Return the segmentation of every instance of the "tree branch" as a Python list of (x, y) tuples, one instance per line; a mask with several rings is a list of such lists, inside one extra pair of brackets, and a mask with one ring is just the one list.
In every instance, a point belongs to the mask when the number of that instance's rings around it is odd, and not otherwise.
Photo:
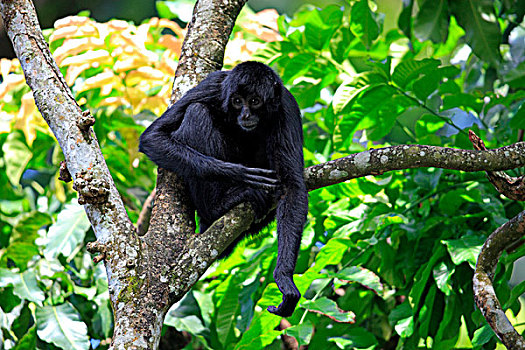
[(37, 107), (57, 139), (66, 159), (67, 168), (79, 193), (79, 202), (84, 202), (85, 209), (99, 243), (104, 246), (105, 265), (108, 277), (111, 302), (114, 309), (119, 307), (118, 296), (135, 272), (126, 268), (125, 261), (134, 261), (140, 257), (138, 240), (133, 226), (126, 212), (120, 196), (116, 189), (102, 154), (96, 137), (91, 126), (83, 122), (85, 116), (78, 105), (52, 57), (41, 31), (33, 4), (30, 0), (1, 0), (0, 5), (3, 21), (25, 75), (26, 81), (32, 90)]
[[(519, 201), (525, 201), (525, 176), (516, 177), (512, 177), (503, 172), (498, 171), (498, 172), (487, 171), (487, 176), (489, 180), (494, 186), (498, 192), (502, 194), (511, 199)], [(476, 150), (487, 150), (484, 143), (471, 129), (469, 132), (469, 138), (473, 145)]]
[(483, 315), (502, 343), (509, 349), (525, 349), (525, 341), (513, 327), (502, 309), (493, 287), (492, 280), (497, 263), (503, 251), (521, 241), (525, 233), (525, 210), (494, 231), (485, 242), (478, 258), (473, 280), (474, 298)]
[(305, 179), (308, 189), (311, 190), (352, 179), (369, 175), (379, 175), (389, 171), (413, 168), (432, 167), (470, 172), (479, 171), (496, 171), (512, 169), (525, 166), (525, 142), (520, 142), (512, 145), (485, 151), (454, 149), (434, 146), (414, 145), (402, 145), (369, 150), (307, 168), (305, 172)]

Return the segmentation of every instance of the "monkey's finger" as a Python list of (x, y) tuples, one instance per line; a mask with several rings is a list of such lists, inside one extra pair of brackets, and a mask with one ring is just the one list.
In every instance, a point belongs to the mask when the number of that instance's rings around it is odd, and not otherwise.
[(252, 187), (272, 191), (276, 189), (277, 189), (277, 185), (274, 185), (260, 182), (254, 181), (249, 180), (245, 179), (244, 182)]
[(246, 169), (249, 174), (262, 176), (275, 178), (277, 177), (277, 173), (273, 170), (269, 169), (257, 168), (246, 168)]
[(280, 183), (278, 179), (264, 176), (254, 175), (253, 175), (248, 174), (244, 177), (248, 180), (263, 183), (271, 185), (277, 185)]

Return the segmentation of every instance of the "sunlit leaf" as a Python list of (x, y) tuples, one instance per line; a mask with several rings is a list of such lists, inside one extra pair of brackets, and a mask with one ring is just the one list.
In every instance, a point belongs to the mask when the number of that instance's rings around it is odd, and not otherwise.
[(496, 336), (490, 325), (486, 324), (479, 328), (474, 332), (474, 334), (472, 340), (472, 345), (475, 346), (482, 346), (487, 343), (492, 339), (496, 337)]
[(4, 157), (6, 172), (10, 182), (15, 186), (19, 185), (22, 174), (29, 161), (33, 157), (31, 152), (24, 142), (19, 132), (12, 132), (7, 137), (6, 141), (2, 145), (2, 150), (4, 153)]
[(347, 330), (344, 337), (334, 337), (327, 339), (331, 342), (334, 342), (338, 348), (343, 349), (361, 349), (363, 350), (374, 349), (376, 344), (377, 344), (377, 340), (374, 334), (361, 327), (355, 327)]
[(83, 207), (75, 202), (73, 202), (66, 205), (64, 209), (58, 214), (56, 222), (50, 227), (47, 236), (47, 243), (44, 249), (44, 254), (47, 259), (56, 259), (61, 253), (66, 259), (83, 240), (86, 232), (90, 228), (90, 223)]
[(263, 349), (274, 341), (278, 336), (282, 334), (282, 331), (276, 331), (275, 329), (280, 321), (281, 318), (268, 312), (262, 312), (253, 319), (249, 329), (243, 333), (241, 338), (234, 348), (234, 350), (240, 350)]
[(297, 340), (299, 346), (304, 345), (309, 345), (314, 329), (313, 324), (308, 320), (304, 322), (286, 329), (284, 333), (293, 337)]
[(35, 303), (40, 304), (45, 299), (44, 292), (40, 289), (36, 278), (36, 274), (34, 270), (28, 270), (22, 273), (13, 272), (8, 269), (0, 268), (0, 286), (2, 287), (13, 286), (13, 290), (14, 294), (23, 299), (35, 302)]
[(375, 21), (369, 8), (367, 0), (359, 0), (353, 4), (351, 11), (351, 17), (350, 28), (353, 34), (360, 39), (363, 44), (367, 47), (371, 45), (374, 40), (376, 40), (379, 34), (379, 26)]
[(86, 323), (82, 322), (79, 314), (70, 303), (66, 303), (55, 306), (51, 305), (41, 307), (37, 307), (36, 312), (37, 333), (40, 339), (53, 344), (63, 349), (82, 350), (88, 350), (90, 346)]
[(412, 82), (421, 76), (429, 73), (429, 71), (434, 70), (438, 68), (440, 64), (440, 60), (430, 59), (424, 59), (419, 61), (413, 60), (406, 60), (402, 62), (396, 66), (392, 75), (393, 80), (399, 87), (405, 88), (408, 84)]
[(322, 315), (326, 316), (336, 322), (345, 323), (355, 323), (355, 314), (351, 311), (347, 311), (340, 309), (334, 301), (329, 299), (325, 297), (323, 297), (314, 301), (310, 300), (307, 300), (301, 303), (301, 307), (306, 309), (311, 312), (318, 313)]
[(476, 262), (482, 246), (484, 242), (483, 237), (477, 236), (464, 236), (459, 239), (451, 240), (445, 240), (441, 241), (446, 245), (451, 258), (455, 265), (459, 265), (464, 262), (468, 262), (471, 267), (475, 269)]
[(422, 41), (429, 39), (436, 43), (446, 40), (448, 33), (448, 24), (449, 18), (447, 1), (443, 0), (429, 0), (424, 1), (414, 22), (414, 33), (417, 38)]
[(362, 267), (352, 266), (339, 271), (336, 275), (339, 279), (346, 280), (352, 282), (356, 282), (366, 287), (371, 289), (379, 295), (382, 295), (384, 289), (379, 277), (371, 271)]
[(457, 0), (450, 2), (451, 9), (459, 24), (466, 31), (466, 40), (469, 45), (477, 56), (489, 63), (493, 64), (497, 64), (501, 59), (499, 48), (501, 41), (501, 32), (499, 23), (496, 15), (494, 12), (494, 5), (492, 1), (488, 0)]

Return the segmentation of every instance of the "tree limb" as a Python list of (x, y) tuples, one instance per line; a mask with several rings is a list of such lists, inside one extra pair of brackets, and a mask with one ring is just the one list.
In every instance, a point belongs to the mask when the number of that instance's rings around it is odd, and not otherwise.
[[(490, 171), (486, 171), (487, 176), (489, 180), (494, 186), (498, 192), (502, 194), (511, 199), (519, 201), (525, 201), (525, 176), (516, 177), (512, 177), (501, 171), (496, 172)], [(469, 130), (469, 138), (473, 145), (476, 150), (486, 150), (484, 142), (471, 130)]]
[(82, 122), (85, 117), (75, 100), (61, 73), (52, 57), (41, 31), (33, 4), (30, 0), (1, 0), (0, 5), (3, 21), (25, 75), (26, 81), (32, 90), (37, 107), (57, 139), (66, 159), (67, 168), (79, 193), (79, 202), (83, 199), (85, 209), (99, 243), (104, 246), (105, 266), (107, 271), (111, 302), (114, 309), (118, 308), (118, 295), (124, 289), (127, 282), (134, 275), (134, 271), (127, 268), (125, 262), (137, 260), (140, 254), (138, 242), (134, 227), (128, 217), (121, 198), (115, 186), (102, 154), (95, 134), (90, 126)]
[(502, 343), (509, 349), (525, 349), (525, 341), (513, 327), (502, 309), (493, 287), (492, 280), (497, 263), (503, 251), (521, 241), (525, 233), (525, 210), (494, 231), (488, 238), (484, 244), (478, 258), (473, 280), (474, 298), (483, 315)]

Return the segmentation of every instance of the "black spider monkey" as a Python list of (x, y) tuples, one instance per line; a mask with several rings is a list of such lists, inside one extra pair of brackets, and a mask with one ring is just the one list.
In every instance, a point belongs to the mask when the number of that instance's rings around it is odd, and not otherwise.
[[(250, 202), (256, 214), (256, 221), (248, 231), (257, 232), (277, 216), (278, 254), (274, 278), (284, 298), (279, 307), (271, 306), (267, 308), (270, 312), (284, 317), (291, 316), (301, 295), (293, 282), (293, 276), (308, 208), (307, 192), (303, 175), (304, 164), (302, 147), (303, 141), (301, 118), (299, 108), (292, 94), (286, 89), (278, 76), (270, 67), (258, 62), (249, 61), (240, 64), (230, 71), (213, 72), (197, 86), (188, 92), (147, 128), (140, 138), (140, 150), (159, 166), (177, 173), (186, 183), (200, 219), (200, 229), (203, 233), (212, 223), (239, 203)], [(277, 209), (272, 210), (273, 202), (278, 199)], [(226, 255), (232, 250), (238, 239), (226, 251)]]

